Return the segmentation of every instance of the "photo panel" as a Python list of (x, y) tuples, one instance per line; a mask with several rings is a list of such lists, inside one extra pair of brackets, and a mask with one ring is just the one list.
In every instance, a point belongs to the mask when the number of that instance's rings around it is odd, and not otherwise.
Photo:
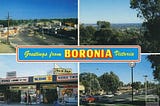
[(19, 45), (77, 45), (78, 43), (78, 0), (12, 0), (14, 1), (6, 0), (1, 0), (0, 3), (0, 49), (0, 53), (16, 53), (15, 48)]
[(160, 14), (159, 16), (160, 10), (160, 1), (158, 0), (145, 0), (147, 1), (141, 0), (122, 0), (124, 1), (118, 0), (100, 0), (102, 1), (94, 0), (80, 0), (80, 36), (80, 44), (83, 45), (140, 45), (142, 49), (142, 53), (156, 53), (160, 51), (160, 29), (159, 31), (160, 25)]
[(31, 106), (31, 105), (40, 106), (51, 106), (51, 105), (55, 106), (59, 105), (64, 106), (64, 105), (71, 106), (78, 106), (78, 64), (76, 63), (52, 63), (54, 62), (46, 63), (17, 63), (16, 60), (16, 56), (14, 55), (0, 55), (0, 61), (1, 59), (0, 66), (1, 70), (0, 79), (0, 103), (4, 106), (18, 106), (16, 105), (22, 106), (26, 105)]
[(79, 100), (80, 106), (86, 106), (90, 105), (95, 106), (100, 106), (104, 105), (108, 106), (112, 105), (117, 106), (159, 106), (160, 84), (159, 85), (160, 73), (159, 69), (160, 63), (160, 55), (154, 55), (148, 54), (146, 55), (142, 55), (141, 58), (141, 62), (137, 63), (132, 62), (126, 63), (80, 63), (79, 88)]

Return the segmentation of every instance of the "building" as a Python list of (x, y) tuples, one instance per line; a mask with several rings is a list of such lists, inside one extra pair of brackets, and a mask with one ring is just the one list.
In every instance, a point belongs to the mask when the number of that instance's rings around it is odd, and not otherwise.
[(70, 100), (74, 100), (78, 102), (77, 98), (78, 90), (78, 74), (76, 73), (72, 73), (70, 74), (52, 75), (42, 75), (23, 77), (5, 78), (1, 78), (0, 81), (0, 102), (20, 103), (23, 104), (27, 103), (29, 102), (27, 98), (30, 96), (32, 105), (33, 104), (49, 103), (53, 103), (55, 100), (59, 99), (59, 101), (64, 101), (64, 96), (65, 98), (65, 102), (73, 102)]
[(81, 84), (79, 86), (79, 91), (80, 95), (84, 95), (85, 93), (85, 86)]
[[(10, 28), (9, 31), (9, 36), (14, 36), (18, 34), (19, 33), (19, 29), (14, 27), (15, 28)], [(7, 37), (8, 35), (8, 31), (6, 26), (5, 28), (2, 28), (4, 29), (0, 31), (0, 37)]]

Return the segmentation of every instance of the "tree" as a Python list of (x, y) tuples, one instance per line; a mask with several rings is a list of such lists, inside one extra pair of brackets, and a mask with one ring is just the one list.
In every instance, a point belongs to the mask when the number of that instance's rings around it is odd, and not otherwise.
[(80, 76), (80, 81), (83, 86), (84, 84), (85, 89), (88, 94), (92, 93), (96, 93), (97, 91), (101, 89), (99, 82), (97, 79), (97, 76), (93, 73), (81, 73)]
[(141, 82), (133, 82), (132, 87), (134, 88), (132, 89), (139, 90), (141, 87)]
[(104, 29), (101, 29), (95, 32), (94, 36), (94, 40), (98, 42), (96, 43), (100, 45), (113, 44), (117, 44), (118, 42), (117, 35), (114, 35), (112, 29), (108, 28)]
[(117, 90), (119, 86), (119, 81), (120, 83), (119, 78), (116, 74), (115, 74), (112, 72), (108, 73), (105, 73), (99, 77), (99, 81), (101, 86), (104, 91), (109, 92), (115, 93)]
[(121, 81), (119, 81), (119, 87), (123, 87), (124, 83)]
[(153, 73), (154, 79), (158, 80), (160, 83), (160, 56), (158, 55), (150, 55), (148, 56), (147, 57), (148, 61), (150, 61), (152, 65), (151, 66), (153, 69)]
[(91, 89), (94, 94), (97, 94), (98, 92), (101, 88), (100, 84), (97, 78), (92, 78), (91, 81)]
[(110, 28), (110, 22), (104, 21), (97, 21), (98, 29), (105, 28)]
[(93, 36), (96, 31), (96, 29), (92, 26), (90, 26), (84, 27), (83, 23), (81, 26), (80, 24), (80, 43), (83, 44), (95, 44), (95, 41), (93, 39), (94, 36)]
[[(141, 50), (143, 50), (143, 51), (147, 50), (149, 52), (155, 52), (160, 51), (160, 29), (159, 31), (160, 25), (160, 0), (131, 0), (130, 3), (131, 6), (129, 6), (133, 9), (136, 9), (138, 12), (137, 17), (139, 17), (143, 19), (144, 19), (143, 25), (146, 29), (144, 35), (145, 40), (149, 41), (148, 42), (144, 42), (148, 44), (148, 47), (147, 47)], [(142, 44), (142, 46), (145, 45), (147, 44)], [(148, 48), (149, 47), (151, 48)]]
[(132, 9), (136, 9), (138, 12), (137, 16), (141, 18), (144, 18), (147, 22), (149, 20), (153, 20), (160, 16), (160, 0), (131, 0), (130, 2), (130, 6)]

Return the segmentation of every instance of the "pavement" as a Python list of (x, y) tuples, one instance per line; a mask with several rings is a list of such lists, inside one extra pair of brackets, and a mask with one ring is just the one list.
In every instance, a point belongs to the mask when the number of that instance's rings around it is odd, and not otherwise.
[[(20, 104), (16, 103), (18, 104), (0, 104), (0, 106), (55, 106), (52, 104)], [(79, 105), (71, 104), (58, 104), (58, 106), (77, 106)]]
[[(0, 106), (55, 106), (54, 103), (52, 104), (27, 104), (15, 103), (11, 103), (7, 104), (7, 103), (2, 102), (1, 101)], [(57, 102), (58, 104), (56, 106), (58, 105), (59, 106), (78, 106), (78, 103), (63, 103)]]
[(29, 104), (31, 105), (25, 104), (0, 104), (0, 106), (55, 106), (52, 104)]
[(15, 49), (11, 47), (11, 46), (6, 44), (0, 43), (0, 53), (15, 53)]

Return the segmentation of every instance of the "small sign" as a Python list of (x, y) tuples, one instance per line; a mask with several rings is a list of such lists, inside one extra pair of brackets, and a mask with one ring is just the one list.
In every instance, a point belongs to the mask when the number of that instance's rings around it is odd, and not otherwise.
[(15, 78), (16, 76), (16, 71), (11, 71), (13, 72), (7, 72), (6, 74), (6, 78)]
[(52, 75), (43, 75), (39, 76), (34, 76), (33, 81), (34, 82), (52, 82)]
[(70, 68), (54, 68), (54, 73), (55, 75), (66, 74), (72, 74), (72, 69)]

